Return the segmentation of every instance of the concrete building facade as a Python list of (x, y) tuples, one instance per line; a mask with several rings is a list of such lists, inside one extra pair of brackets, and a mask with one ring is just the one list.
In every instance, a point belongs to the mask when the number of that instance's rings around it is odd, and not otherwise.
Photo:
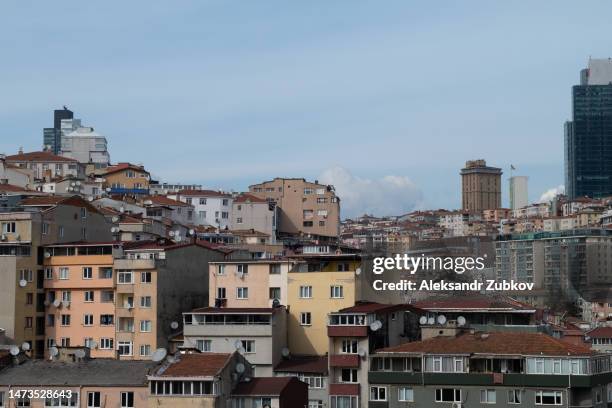
[(462, 210), (468, 210), (475, 211), (480, 213), (484, 210), (501, 208), (501, 180), (502, 170), (498, 168), (487, 166), (486, 161), (482, 159), (467, 161), (465, 167), (461, 169), (462, 191)]

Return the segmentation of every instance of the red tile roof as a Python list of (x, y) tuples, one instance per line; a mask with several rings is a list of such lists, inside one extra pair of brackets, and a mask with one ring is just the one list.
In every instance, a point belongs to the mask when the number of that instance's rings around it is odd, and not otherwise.
[(223, 197), (227, 198), (231, 197), (231, 194), (223, 192), (211, 190), (201, 190), (186, 189), (178, 191), (178, 195), (186, 196), (190, 196), (213, 197)]
[(265, 314), (272, 313), (277, 309), (271, 308), (236, 308), (214, 307), (203, 307), (201, 308), (197, 308), (192, 310), (191, 312), (196, 313), (221, 314), (237, 314), (254, 313), (258, 313)]
[(24, 206), (41, 207), (54, 207), (61, 204), (66, 205), (85, 208), (92, 213), (100, 213), (98, 209), (80, 196), (62, 196), (49, 195), (45, 196), (29, 197), (21, 200), (20, 204)]
[(233, 354), (219, 353), (192, 353), (188, 354), (176, 354), (177, 361), (168, 366), (163, 372), (157, 374), (157, 376), (164, 377), (209, 377), (218, 375), (230, 360)]
[(587, 347), (571, 344), (541, 333), (501, 332), (468, 334), (461, 334), (455, 337), (447, 336), (440, 336), (421, 341), (406, 343), (393, 347), (377, 350), (378, 353), (462, 354), (511, 355), (541, 355), (556, 356), (579, 355), (587, 356), (594, 353)]
[(234, 203), (242, 203), (246, 202), (261, 203), (267, 203), (268, 201), (262, 198), (261, 198), (249, 193), (242, 193), (234, 199)]
[(508, 297), (494, 297), (482, 295), (458, 296), (445, 296), (430, 298), (414, 303), (416, 307), (427, 310), (439, 310), (460, 309), (465, 310), (474, 309), (483, 310), (481, 309), (501, 311), (508, 310), (516, 310), (520, 311), (535, 310), (534, 307), (517, 301)]
[(232, 396), (280, 396), (283, 391), (293, 382), (300, 382), (296, 377), (256, 377), (247, 382), (240, 382), (232, 392)]
[(75, 159), (69, 158), (53, 154), (52, 152), (46, 151), (34, 151), (36, 152), (20, 153), (15, 155), (7, 156), (5, 158), (7, 162), (68, 162), (70, 163), (79, 162)]
[(587, 332), (588, 336), (592, 338), (612, 338), (612, 327), (599, 327)]
[(155, 205), (166, 206), (170, 206), (191, 207), (191, 205), (177, 200), (172, 199), (162, 195), (155, 195), (153, 196), (149, 196), (142, 198), (143, 202), (149, 200)]
[(15, 186), (17, 185), (6, 184), (0, 183), (0, 193), (13, 192), (25, 192), (30, 191), (25, 188), (26, 187)]
[(383, 304), (372, 302), (357, 302), (356, 305), (346, 308), (342, 309), (337, 313), (390, 313), (395, 311), (408, 310), (420, 313), (425, 312), (412, 305), (408, 304)]
[(131, 169), (143, 172), (147, 174), (149, 174), (149, 172), (145, 170), (143, 166), (135, 165), (130, 163), (122, 162), (124, 163), (119, 163), (115, 165), (108, 166), (103, 172), (102, 175), (110, 174), (121, 171), (129, 169)]
[(279, 372), (304, 373), (317, 373), (324, 374), (328, 372), (328, 356), (323, 356), (293, 355), (290, 357), (282, 360), (273, 370)]

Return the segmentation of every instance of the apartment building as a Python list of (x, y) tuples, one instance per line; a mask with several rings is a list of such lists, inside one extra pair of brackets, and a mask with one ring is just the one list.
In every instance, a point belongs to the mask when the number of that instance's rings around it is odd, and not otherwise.
[(608, 353), (612, 353), (612, 326), (601, 326), (589, 331), (585, 334), (585, 338), (591, 345), (592, 349), (598, 352)]
[(243, 193), (234, 198), (232, 205), (232, 209), (231, 230), (254, 230), (265, 234), (270, 237), (270, 243), (276, 243), (278, 210), (275, 203), (248, 193)]
[(405, 406), (429, 408), (435, 406), (471, 407), (492, 405), (506, 407), (520, 406), (525, 407), (557, 406), (574, 407), (604, 407), (611, 402), (609, 385), (612, 381), (611, 362), (610, 355), (591, 351), (588, 347), (567, 343), (540, 333), (472, 333), (468, 332), (453, 336), (442, 336), (378, 350), (370, 356), (369, 393), (368, 407), (401, 407)]
[(33, 189), (34, 177), (33, 171), (25, 168), (20, 168), (14, 165), (7, 163), (4, 155), (0, 155), (0, 184), (9, 184), (29, 189)]
[(473, 225), (479, 223), (482, 219), (481, 213), (468, 211), (453, 211), (451, 212), (447, 212), (440, 214), (439, 221), (439, 226), (443, 228), (447, 231), (447, 236), (451, 237), (468, 236), (474, 231)]
[(118, 358), (123, 360), (140, 359), (149, 359), (155, 349), (167, 346), (169, 337), (176, 333), (180, 325), (182, 313), (206, 302), (208, 298), (208, 261), (224, 259), (225, 253), (200, 243), (176, 244), (166, 240), (124, 243), (87, 243), (52, 245), (45, 247), (44, 279), (47, 330), (46, 335), (47, 346), (85, 346), (91, 348), (92, 357)]
[(209, 288), (209, 296), (208, 305), (212, 306), (232, 308), (271, 308), (276, 298), (281, 305), (291, 305), (288, 292), (288, 275), (293, 263), (287, 259), (277, 260), (267, 259), (269, 260), (233, 260), (210, 263)]
[(308, 384), (308, 408), (321, 408), (326, 407), (329, 399), (329, 384), (328, 377), (329, 373), (327, 356), (288, 355), (283, 357), (280, 363), (274, 369), (274, 375), (280, 377), (295, 377)]
[(146, 216), (158, 220), (166, 219), (178, 224), (185, 225), (193, 225), (197, 220), (193, 205), (164, 196), (159, 195), (157, 196), (146, 196), (142, 198), (142, 203), (146, 210)]
[(183, 313), (183, 348), (197, 349), (201, 352), (228, 353), (239, 351), (253, 366), (253, 372), (255, 376), (272, 376), (274, 367), (281, 361), (283, 351), (287, 346), (287, 309), (282, 306), (272, 308), (230, 308), (204, 307)]
[(194, 216), (193, 223), (197, 225), (209, 225), (215, 227), (220, 230), (222, 229), (231, 228), (231, 216), (233, 199), (231, 194), (220, 191), (206, 190), (181, 190), (176, 193), (167, 195), (169, 197), (193, 206), (194, 210)]
[(329, 406), (341, 407), (346, 406), (364, 406), (368, 398), (369, 389), (366, 387), (370, 361), (367, 357), (377, 349), (398, 345), (404, 342), (418, 340), (418, 319), (422, 311), (410, 305), (393, 305), (368, 302), (359, 302), (355, 305), (329, 314), (327, 333), (329, 340)]
[(31, 170), (35, 179), (49, 181), (58, 178), (62, 178), (70, 176), (80, 178), (84, 177), (84, 169), (77, 160), (67, 157), (56, 155), (49, 151), (37, 151), (24, 153), (21, 149), (17, 155), (10, 155), (5, 157), (6, 163), (13, 165), (19, 168)]
[(110, 195), (145, 195), (149, 193), (150, 173), (146, 171), (142, 165), (137, 165), (124, 162), (116, 165), (108, 166), (100, 172), (99, 177), (104, 178), (103, 186)]
[(482, 159), (467, 161), (465, 167), (461, 169), (462, 193), (462, 209), (471, 211), (480, 212), (487, 209), (496, 209), (501, 207), (501, 180), (502, 170), (498, 168), (487, 166), (486, 161)]
[(327, 335), (327, 317), (330, 310), (340, 310), (354, 305), (356, 301), (360, 299), (360, 279), (365, 275), (360, 273), (361, 260), (358, 254), (342, 254), (338, 255), (304, 255), (290, 259), (295, 262), (288, 275), (288, 305), (290, 305), (290, 313), (288, 325), (290, 351), (295, 354), (322, 355), (329, 352), (329, 343)]
[(0, 289), (0, 326), (4, 329), (7, 336), (15, 339), (18, 344), (29, 342), (33, 357), (43, 357), (45, 328), (43, 251), (41, 247), (50, 243), (76, 241), (86, 238), (92, 234), (101, 238), (110, 238), (110, 229), (103, 216), (98, 210), (80, 197), (55, 197), (41, 196), (39, 197), (28, 197), (9, 207), (0, 209), (0, 225), (2, 232), (0, 236), (0, 275), (4, 283)]
[(304, 179), (294, 178), (288, 179), (276, 178), (273, 180), (249, 186), (249, 192), (256, 196), (275, 203), (278, 208), (277, 230), (281, 236), (309, 236), (334, 239), (339, 236), (340, 218), (340, 199), (336, 195), (334, 186), (308, 182)]
[[(105, 359), (82, 359), (31, 360), (0, 370), (0, 406), (8, 408), (21, 407), (41, 408), (46, 407), (110, 407), (143, 408), (148, 407), (148, 382), (147, 377), (158, 364), (150, 361), (121, 361)], [(27, 394), (11, 399), (9, 391), (15, 392), (17, 390), (36, 391), (47, 390), (58, 395), (58, 397), (31, 398)]]

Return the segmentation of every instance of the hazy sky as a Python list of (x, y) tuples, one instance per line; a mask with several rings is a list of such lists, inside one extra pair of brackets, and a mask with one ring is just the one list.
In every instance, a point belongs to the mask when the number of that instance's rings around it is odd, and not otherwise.
[(458, 171), (467, 159), (486, 158), (489, 164), (504, 168), (504, 198), (510, 162), (530, 178), (530, 199), (537, 200), (543, 192), (563, 183), (563, 122), (570, 116), (570, 90), (589, 57), (612, 57), (612, 1), (579, 1), (483, 1), (439, 2), (387, 1), (107, 1), (103, 2), (75, 1), (36, 2), (3, 0), (0, 18), (0, 152), (41, 149), (43, 127), (52, 125), (52, 110), (66, 104), (88, 125), (107, 136), (113, 161), (143, 162), (156, 178), (170, 182), (200, 182), (207, 187), (245, 190), (249, 184), (278, 176), (304, 177), (335, 183), (344, 199), (344, 216), (362, 212), (401, 213), (416, 207), (460, 207), (460, 182)]

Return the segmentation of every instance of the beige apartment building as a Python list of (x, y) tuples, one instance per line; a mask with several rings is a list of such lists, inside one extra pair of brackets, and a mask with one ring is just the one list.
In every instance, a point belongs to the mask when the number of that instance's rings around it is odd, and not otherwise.
[(278, 208), (278, 231), (280, 236), (308, 236), (334, 238), (339, 237), (340, 213), (340, 199), (337, 197), (333, 186), (320, 184), (316, 181), (312, 183), (300, 178), (276, 178), (273, 180), (249, 186), (249, 191), (259, 197), (275, 203)]
[(0, 326), (8, 337), (12, 338), (19, 344), (26, 342), (30, 345), (32, 356), (43, 357), (45, 333), (45, 326), (43, 254), (41, 246), (57, 242), (78, 241), (92, 234), (103, 239), (110, 238), (110, 227), (106, 222), (103, 215), (94, 207), (78, 196), (69, 197), (42, 196), (25, 198), (13, 207), (3, 208), (0, 212), (0, 278), (4, 284), (0, 286)]
[(231, 222), (231, 230), (253, 230), (268, 235), (270, 238), (268, 242), (272, 244), (276, 242), (277, 227), (278, 209), (275, 203), (249, 193), (243, 193), (234, 198), (232, 203)]
[(46, 346), (77, 347), (90, 347), (92, 357), (118, 358), (124, 360), (149, 359), (156, 348), (167, 346), (168, 338), (179, 331), (183, 311), (206, 304), (208, 297), (208, 261), (223, 260), (225, 253), (201, 243), (176, 244), (168, 240), (163, 239), (156, 241), (121, 243), (116, 242), (55, 245), (45, 247), (45, 287), (47, 323)]
[(465, 167), (460, 171), (462, 182), (462, 209), (481, 213), (485, 210), (492, 210), (501, 208), (501, 180), (502, 170), (498, 168), (487, 166), (485, 160), (475, 160), (467, 161)]
[(49, 151), (38, 151), (25, 153), (21, 150), (15, 155), (5, 156), (6, 163), (13, 165), (21, 169), (28, 169), (32, 171), (35, 179), (49, 181), (56, 178), (72, 177), (81, 178), (84, 176), (84, 168), (79, 164), (77, 160), (70, 158), (56, 155)]

